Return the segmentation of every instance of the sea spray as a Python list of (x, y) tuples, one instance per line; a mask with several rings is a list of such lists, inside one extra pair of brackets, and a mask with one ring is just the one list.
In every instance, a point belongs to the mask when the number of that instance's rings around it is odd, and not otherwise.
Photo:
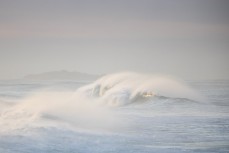
[(84, 96), (77, 95), (72, 96), (74, 92), (58, 92), (50, 91), (44, 90), (46, 91), (41, 91), (28, 97), (27, 97), (17, 104), (9, 109), (7, 109), (1, 113), (1, 121), (0, 125), (1, 129), (0, 131), (5, 132), (10, 129), (11, 130), (15, 130), (29, 128), (44, 127), (49, 126), (54, 127), (58, 127), (57, 125), (63, 124), (67, 124), (72, 127), (91, 129), (97, 129), (110, 130), (113, 128), (118, 128), (118, 126), (122, 126), (123, 124), (117, 115), (116, 117), (113, 110), (109, 107), (101, 106), (99, 100), (84, 97)]

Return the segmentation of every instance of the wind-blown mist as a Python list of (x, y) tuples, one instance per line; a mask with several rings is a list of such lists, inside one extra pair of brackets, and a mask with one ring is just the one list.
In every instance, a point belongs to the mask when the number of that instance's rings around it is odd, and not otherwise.
[[(202, 152), (220, 150), (224, 152), (228, 151), (226, 144), (229, 140), (225, 131), (228, 131), (228, 113), (226, 108), (229, 106), (227, 102), (228, 94), (222, 95), (222, 90), (218, 90), (219, 84), (198, 84), (190, 87), (183, 82), (170, 77), (129, 72), (124, 72), (106, 75), (91, 83), (87, 84), (81, 85), (72, 90), (72, 85), (74, 82), (55, 83), (48, 90), (46, 86), (41, 87), (42, 82), (30, 83), (3, 83), (0, 89), (10, 89), (12, 93), (2, 90), (0, 92), (0, 102), (1, 106), (0, 113), (0, 151), (17, 152), (81, 152), (124, 152), (137, 152), (141, 149), (141, 152), (170, 152), (172, 147), (176, 147), (175, 152), (182, 152), (183, 148), (189, 152), (195, 151)], [(15, 90), (22, 94), (18, 97), (13, 92)], [(41, 146), (34, 146), (33, 142), (38, 142)], [(23, 147), (19, 148), (14, 144), (22, 144)], [(226, 85), (225, 91), (229, 90), (229, 85)], [(216, 104), (214, 97), (219, 100)], [(195, 144), (202, 142), (201, 146)], [(224, 125), (224, 130), (219, 126)], [(224, 98), (217, 98), (217, 95)], [(222, 143), (215, 143), (220, 140)], [(132, 150), (134, 147), (137, 151)], [(90, 148), (87, 144), (91, 144)]]
[[(6, 132), (4, 130), (14, 129), (18, 129), (31, 128), (31, 126), (37, 127), (42, 126), (54, 126), (58, 127), (60, 123), (74, 127), (85, 128), (92, 129), (90, 128), (96, 129), (100, 128), (104, 129), (115, 128), (116, 125), (120, 125), (122, 123), (118, 123), (117, 116), (115, 117), (112, 111), (108, 108), (98, 105), (98, 100), (92, 99), (88, 99), (84, 97), (80, 96), (74, 96), (74, 99), (72, 96), (74, 92), (66, 92), (42, 91), (38, 93), (25, 98), (18, 104), (8, 110), (4, 111), (1, 116), (2, 123), (3, 123), (2, 127), (0, 131)], [(55, 121), (51, 123), (47, 121)], [(16, 119), (16, 121), (12, 120)]]

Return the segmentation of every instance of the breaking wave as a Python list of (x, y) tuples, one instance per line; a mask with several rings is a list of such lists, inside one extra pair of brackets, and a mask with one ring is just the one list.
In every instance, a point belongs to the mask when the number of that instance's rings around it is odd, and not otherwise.
[(152, 102), (159, 102), (163, 103), (165, 98), (175, 103), (179, 101), (184, 103), (188, 101), (199, 101), (201, 97), (185, 84), (167, 77), (149, 75), (130, 72), (124, 72), (104, 76), (92, 83), (79, 88), (75, 91), (55, 91), (45, 90), (38, 92), (20, 100), (21, 101), (0, 112), (0, 133), (4, 133), (15, 129), (21, 129), (25, 130), (34, 127), (52, 126), (57, 127), (62, 127), (59, 125), (74, 127), (98, 129), (117, 129), (127, 124), (122, 121), (122, 117), (118, 116), (116, 107), (137, 103)]
[(124, 72), (122, 73), (110, 74), (102, 77), (93, 83), (82, 87), (77, 90), (75, 94), (85, 95), (87, 97), (100, 99), (104, 103), (110, 106), (120, 106), (133, 103), (140, 102), (148, 101), (157, 98), (161, 98), (182, 99), (192, 101), (201, 101), (202, 99), (200, 95), (199, 95), (193, 90), (185, 84), (170, 78), (161, 76), (155, 76), (130, 72)]

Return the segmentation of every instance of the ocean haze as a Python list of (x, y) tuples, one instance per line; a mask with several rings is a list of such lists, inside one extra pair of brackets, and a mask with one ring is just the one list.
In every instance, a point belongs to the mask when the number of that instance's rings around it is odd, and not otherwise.
[(94, 80), (98, 78), (98, 76), (84, 73), (76, 72), (77, 71), (71, 72), (63, 70), (61, 71), (54, 71), (48, 72), (37, 74), (32, 74), (28, 75), (23, 78), (25, 80), (41, 80), (39, 81), (44, 80), (42, 81), (46, 80), (48, 81), (57, 80), (59, 81), (64, 80), (69, 80), (86, 81), (90, 81)]
[(156, 1), (145, 0), (141, 1), (133, 0), (116, 1), (106, 0), (100, 0), (94, 1), (90, 0), (82, 1), (78, 0), (74, 1), (70, 0), (64, 1), (57, 0), (43, 1), (33, 1), (25, 0), (19, 1), (13, 0), (9, 1), (5, 0), (0, 0), (0, 79), (5, 79), (20, 78), (26, 75), (46, 72), (64, 69), (63, 70), (85, 72), (91, 74), (104, 74), (126, 70), (159, 74), (171, 75), (186, 79), (229, 79), (229, 73), (228, 69), (229, 63), (229, 26), (228, 9), (229, 5), (228, 1), (224, 0), (213, 1), (213, 0), (192, 1), (186, 0), (176, 0), (172, 1), (168, 0)]

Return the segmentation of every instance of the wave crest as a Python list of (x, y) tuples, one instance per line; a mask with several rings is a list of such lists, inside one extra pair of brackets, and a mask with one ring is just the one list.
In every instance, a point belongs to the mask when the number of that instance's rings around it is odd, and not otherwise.
[(131, 72), (122, 72), (124, 73), (119, 73), (106, 75), (102, 77), (94, 82), (88, 85), (84, 86), (80, 88), (75, 92), (78, 94), (83, 94), (88, 97), (94, 97), (99, 98), (102, 102), (113, 106), (117, 106), (124, 105), (132, 103), (146, 101), (153, 98), (158, 97), (181, 98), (189, 99), (198, 101), (201, 99), (200, 96), (189, 87), (183, 83), (171, 78), (162, 76), (156, 76), (137, 73)]

